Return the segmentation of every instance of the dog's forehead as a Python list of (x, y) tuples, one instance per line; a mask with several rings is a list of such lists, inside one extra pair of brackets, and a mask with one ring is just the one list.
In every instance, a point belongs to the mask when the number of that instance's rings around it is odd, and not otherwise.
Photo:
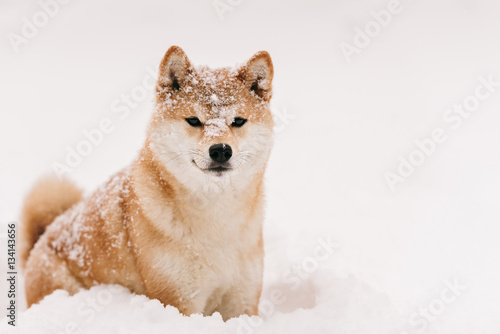
[(237, 70), (232, 68), (222, 68), (214, 69), (207, 67), (198, 67), (190, 74), (190, 83), (193, 91), (199, 103), (216, 108), (235, 104), (238, 100), (238, 95), (242, 93), (243, 88), (243, 84), (237, 77)]

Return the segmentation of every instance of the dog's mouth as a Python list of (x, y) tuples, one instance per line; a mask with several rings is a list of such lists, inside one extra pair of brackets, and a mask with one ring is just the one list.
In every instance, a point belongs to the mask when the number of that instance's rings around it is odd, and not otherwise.
[(202, 168), (193, 160), (192, 159), (192, 163), (202, 171), (206, 173), (211, 173), (219, 175), (221, 175), (232, 170), (233, 169), (229, 166), (224, 164), (213, 164), (211, 165), (207, 168)]
[(217, 166), (215, 167), (211, 167), (207, 169), (204, 169), (211, 172), (224, 172), (232, 170), (230, 169), (232, 168), (221, 166)]

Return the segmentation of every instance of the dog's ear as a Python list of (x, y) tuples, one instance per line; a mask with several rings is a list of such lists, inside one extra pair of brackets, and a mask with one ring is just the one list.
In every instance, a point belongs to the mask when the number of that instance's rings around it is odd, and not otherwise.
[(181, 90), (187, 77), (191, 70), (191, 65), (187, 56), (181, 48), (177, 46), (172, 46), (167, 51), (160, 65), (159, 72), (158, 83), (159, 87), (166, 88), (175, 91)]
[(260, 51), (250, 58), (246, 64), (240, 69), (238, 76), (242, 81), (246, 83), (247, 87), (257, 95), (267, 101), (272, 97), (272, 81), (274, 72), (271, 58), (268, 52), (264, 51)]

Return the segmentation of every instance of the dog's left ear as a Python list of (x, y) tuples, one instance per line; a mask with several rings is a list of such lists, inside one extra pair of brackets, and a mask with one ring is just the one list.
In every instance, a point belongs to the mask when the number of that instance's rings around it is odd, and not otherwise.
[(272, 95), (272, 81), (274, 72), (271, 58), (268, 52), (264, 51), (260, 51), (248, 60), (247, 64), (240, 69), (238, 76), (242, 81), (246, 83), (247, 87), (258, 96), (267, 101), (269, 101)]
[(186, 79), (192, 68), (192, 67), (188, 58), (184, 51), (179, 46), (172, 46), (167, 51), (160, 65), (159, 72), (158, 83), (159, 87), (166, 88), (172, 91), (176, 91), (181, 90), (185, 83)]

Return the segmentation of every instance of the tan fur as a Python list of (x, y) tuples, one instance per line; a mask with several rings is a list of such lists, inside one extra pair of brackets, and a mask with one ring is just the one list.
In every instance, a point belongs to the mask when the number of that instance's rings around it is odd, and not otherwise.
[(21, 266), (24, 267), (29, 255), (29, 253), (38, 239), (44, 232), (47, 226), (58, 216), (82, 199), (82, 192), (68, 180), (59, 180), (54, 177), (44, 177), (37, 182), (25, 199), (21, 215), (21, 222), (20, 257)]
[[(259, 52), (244, 65), (235, 70), (194, 68), (180, 47), (171, 47), (161, 63), (157, 89), (156, 109), (148, 129), (146, 142), (137, 159), (128, 167), (115, 175), (95, 192), (56, 218), (36, 244), (26, 264), (26, 292), (28, 304), (36, 303), (56, 289), (65, 289), (72, 293), (98, 283), (121, 284), (136, 293), (159, 299), (162, 303), (175, 306), (184, 314), (200, 313), (208, 315), (218, 310), (225, 320), (243, 314), (256, 315), (262, 286), (263, 256), (262, 224), (263, 220), (263, 176), (271, 147), (273, 122), (269, 108), (273, 70), (270, 56), (265, 52)], [(220, 173), (207, 170), (211, 163), (207, 148), (216, 143), (231, 145), (234, 154), (229, 163), (232, 170)], [(27, 237), (38, 226), (32, 218), (23, 221), (23, 232)], [(197, 116), (205, 126), (192, 128), (184, 119)], [(249, 119), (241, 128), (230, 126), (236, 116)], [(52, 198), (52, 206), (60, 205), (60, 199)], [(27, 205), (25, 209), (26, 214), (36, 213)], [(46, 215), (49, 222), (57, 215)]]

